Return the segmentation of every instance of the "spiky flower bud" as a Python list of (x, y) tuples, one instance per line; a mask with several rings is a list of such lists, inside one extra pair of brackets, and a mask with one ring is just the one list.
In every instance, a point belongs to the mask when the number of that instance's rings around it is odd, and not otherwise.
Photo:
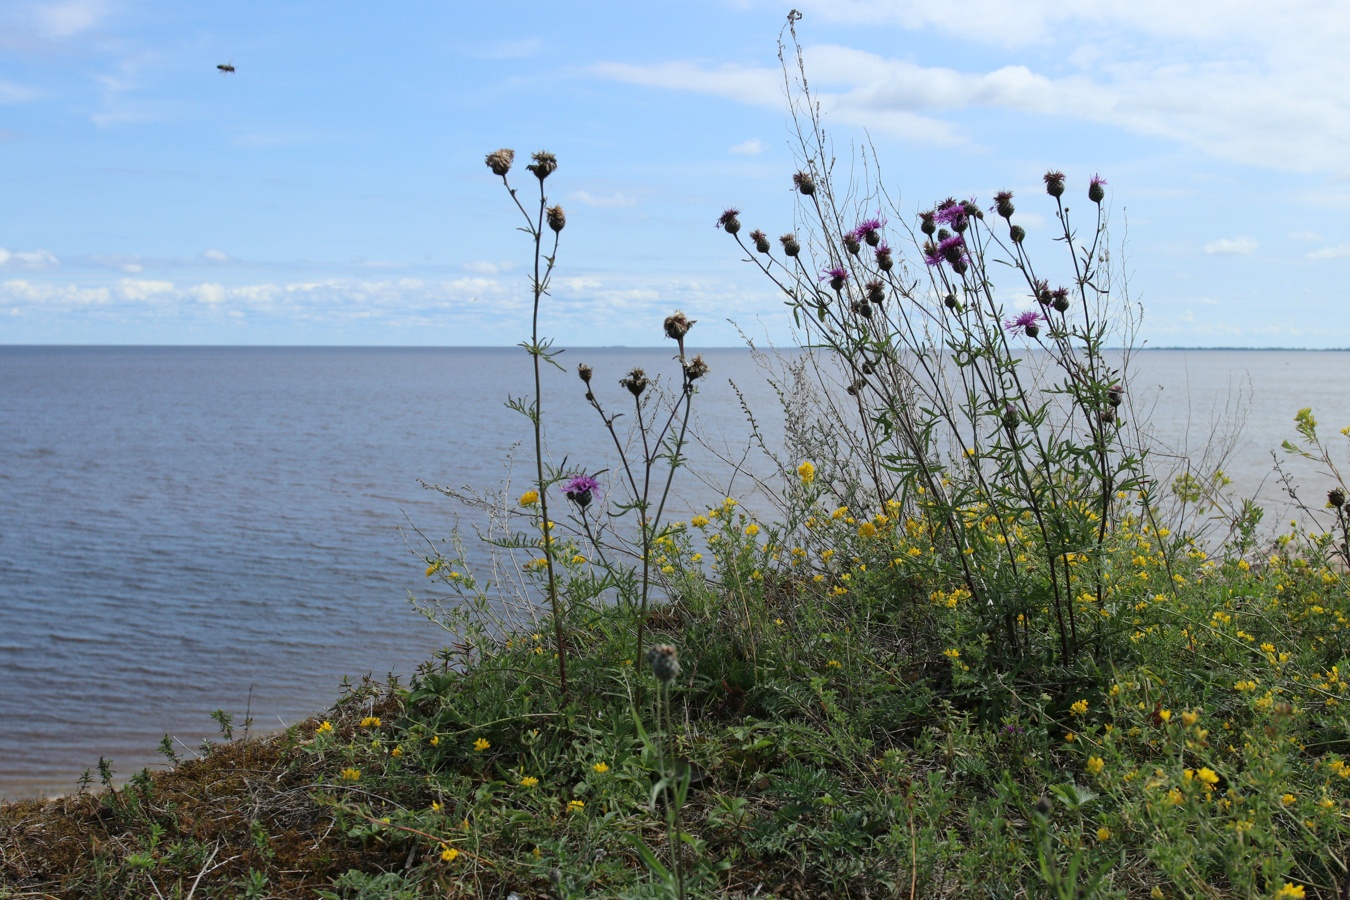
[(995, 194), (995, 210), (998, 214), (1006, 219), (1010, 219), (1014, 212), (1015, 208), (1012, 202), (1012, 191), (1002, 191)]
[(636, 398), (640, 397), (643, 392), (650, 383), (643, 369), (639, 367), (631, 370), (629, 374), (619, 381), (620, 386), (626, 388)]
[(558, 165), (555, 155), (546, 151), (539, 151), (532, 154), (533, 163), (527, 167), (542, 182), (557, 169)]
[(812, 176), (808, 173), (804, 171), (799, 171), (793, 175), (793, 183), (796, 189), (800, 191), (803, 195), (809, 196), (815, 194), (815, 185)]
[(751, 232), (749, 236), (753, 242), (757, 251), (763, 254), (768, 254), (770, 251), (770, 242), (765, 233), (761, 230), (756, 230)]
[(1103, 186), (1108, 183), (1098, 175), (1094, 175), (1091, 180), (1088, 191), (1089, 200), (1099, 205), (1105, 197)]
[(943, 302), (945, 307), (951, 310), (956, 310), (958, 307), (958, 302), (955, 294), (949, 292), (944, 298)]
[(888, 245), (883, 243), (877, 249), (875, 254), (878, 267), (884, 272), (888, 272), (892, 270), (893, 266), (892, 252)]
[(684, 365), (684, 372), (687, 381), (692, 383), (708, 374), (710, 368), (701, 355), (697, 353), (692, 360)]
[(867, 298), (870, 302), (879, 305), (885, 302), (885, 294), (882, 282), (878, 280), (874, 280), (867, 283), (865, 287)]
[(1026, 325), (1023, 330), (1027, 337), (1034, 339), (1039, 335), (1039, 325), (1032, 323)]
[(1007, 404), (1001, 417), (1001, 421), (1004, 428), (1010, 432), (1014, 432), (1020, 421), (1020, 415), (1017, 409), (1010, 404)]
[(681, 343), (697, 320), (691, 320), (681, 311), (677, 311), (665, 319), (663, 325), (666, 336)]
[(924, 235), (932, 236), (936, 230), (936, 226), (933, 211), (921, 213), (921, 222), (920, 229)]
[(1049, 171), (1043, 177), (1047, 192), (1051, 197), (1058, 198), (1063, 195), (1065, 188), (1065, 176), (1063, 172), (1057, 171)]
[(727, 208), (719, 217), (716, 223), (716, 227), (723, 229), (730, 235), (734, 235), (738, 233), (741, 227), (738, 217), (740, 210), (735, 208)]
[(1342, 489), (1338, 487), (1329, 491), (1327, 496), (1329, 506), (1333, 508), (1340, 509), (1345, 506), (1346, 500), (1346, 492)]
[(579, 377), (585, 384), (590, 385), (593, 375), (593, 370), (591, 366), (583, 363), (578, 365), (577, 369)]
[(1010, 239), (1017, 244), (1021, 244), (1025, 238), (1026, 234), (1025, 230), (1019, 225), (1011, 225), (1009, 233)]
[(954, 273), (958, 275), (964, 275), (968, 270), (968, 265), (964, 258), (953, 261), (948, 261)]
[(1040, 304), (1048, 306), (1053, 300), (1052, 294), (1045, 280), (1038, 280), (1035, 285), (1035, 298)]
[(800, 252), (800, 245), (795, 234), (788, 233), (780, 236), (779, 240), (783, 247), (785, 255), (789, 257), (797, 257)]
[(853, 233), (844, 234), (843, 241), (846, 250), (852, 255), (856, 255), (860, 252), (861, 244), (857, 237)]
[(1051, 292), (1051, 305), (1057, 311), (1062, 313), (1067, 311), (1070, 306), (1070, 301), (1067, 288), (1060, 287)]
[(514, 150), (507, 148), (503, 148), (486, 155), (485, 160), (486, 164), (496, 176), (504, 176), (509, 172), (514, 160)]
[(1112, 384), (1107, 391), (1107, 399), (1111, 406), (1116, 407), (1120, 406), (1123, 400), (1123, 387), (1118, 384)]
[(546, 214), (547, 225), (556, 233), (561, 232), (565, 226), (566, 222), (566, 217), (562, 205), (555, 205), (548, 208)]
[(663, 644), (651, 647), (647, 654), (647, 661), (651, 668), (654, 675), (659, 681), (668, 684), (679, 676), (680, 668), (677, 649), (673, 645)]
[(872, 314), (872, 308), (867, 302), (854, 300), (849, 307), (858, 315), (864, 318), (871, 318)]

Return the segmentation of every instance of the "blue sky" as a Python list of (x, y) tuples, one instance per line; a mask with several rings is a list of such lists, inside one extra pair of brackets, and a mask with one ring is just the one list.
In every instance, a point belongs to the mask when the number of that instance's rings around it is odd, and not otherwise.
[[(665, 3), (251, 2), (182, 3), (165, 0), (5, 0), (0, 22), (0, 343), (513, 344), (528, 335), (527, 245), (501, 183), (483, 167), (483, 154), (502, 146), (555, 152), (561, 165), (547, 187), (568, 212), (555, 288), (542, 313), (542, 331), (565, 345), (660, 343), (660, 319), (677, 306), (701, 321), (696, 334), (705, 345), (737, 345), (737, 330), (787, 341), (784, 307), (713, 222), (726, 205), (774, 236), (793, 227), (792, 154), (776, 44), (788, 6), (752, 0)], [(969, 0), (958, 7), (907, 0), (796, 0), (808, 68), (840, 156), (869, 139), (876, 147), (886, 185), (909, 215), (948, 196), (989, 198), (1010, 188), (1031, 235), (1053, 221), (1039, 178), (1050, 167), (1067, 172), (1072, 198), (1095, 172), (1106, 178), (1114, 243), (1145, 316), (1142, 335), (1153, 346), (1350, 347), (1345, 288), (1350, 272), (1350, 7), (1340, 2), (1219, 0)]]

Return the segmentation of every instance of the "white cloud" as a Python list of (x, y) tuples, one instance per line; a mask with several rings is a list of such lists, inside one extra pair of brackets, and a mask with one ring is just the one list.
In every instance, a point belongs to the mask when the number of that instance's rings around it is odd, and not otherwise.
[(6, 105), (27, 102), (36, 98), (39, 94), (34, 90), (21, 86), (9, 81), (0, 80), (0, 104)]
[(40, 4), (33, 9), (33, 19), (39, 31), (47, 36), (60, 39), (72, 37), (95, 26), (105, 14), (107, 5), (103, 0), (62, 0), (62, 2), (52, 2)]
[(206, 249), (202, 255), (206, 260), (217, 263), (226, 263), (231, 261), (231, 257), (227, 254), (221, 251), (214, 249)]
[(11, 251), (0, 247), (0, 268), (32, 270), (42, 270), (59, 267), (60, 261), (52, 252), (44, 249), (39, 249), (32, 251)]
[(729, 148), (729, 153), (744, 155), (757, 155), (762, 153), (764, 149), (763, 143), (758, 139), (749, 139), (733, 146)]
[(1334, 259), (1350, 257), (1350, 244), (1342, 244), (1323, 248), (1306, 254), (1307, 259), (1317, 260)]
[(635, 205), (636, 199), (619, 192), (608, 195), (597, 195), (584, 190), (578, 190), (569, 195), (569, 199), (576, 200), (588, 206), (600, 208), (610, 208), (627, 207)]
[(1245, 236), (1241, 236), (1234, 238), (1226, 238), (1213, 241), (1204, 245), (1203, 252), (1210, 255), (1250, 255), (1255, 252), (1258, 247), (1258, 243), (1255, 239)]
[(1292, 240), (1302, 242), (1319, 242), (1323, 240), (1322, 236), (1316, 232), (1308, 231), (1292, 231), (1287, 236)]

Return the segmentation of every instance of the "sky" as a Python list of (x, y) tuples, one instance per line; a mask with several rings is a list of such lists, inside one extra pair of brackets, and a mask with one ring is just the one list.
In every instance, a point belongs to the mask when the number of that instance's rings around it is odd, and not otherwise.
[[(289, 0), (4, 0), (0, 27), (0, 344), (512, 345), (530, 337), (529, 244), (509, 195), (482, 159), (500, 146), (519, 152), (511, 182), (537, 203), (537, 181), (522, 168), (535, 149), (556, 153), (560, 166), (545, 188), (568, 211), (551, 292), (540, 309), (540, 332), (563, 345), (658, 345), (662, 318), (678, 307), (699, 321), (690, 346), (792, 340), (782, 300), (714, 221), (726, 206), (740, 207), (743, 224), (776, 235), (794, 228), (793, 141), (777, 47), (789, 6), (757, 0), (688, 0), (684, 3), (293, 2)], [(1087, 180), (1105, 177), (1113, 253), (1144, 316), (1139, 338), (1148, 346), (1350, 347), (1350, 219), (1350, 4), (1334, 0), (969, 0), (958, 7), (915, 0), (795, 0), (806, 68), (843, 170), (870, 144), (898, 213), (910, 219), (949, 195), (991, 204), (995, 191), (1012, 189), (1020, 221), (1051, 259), (1053, 212), (1040, 178), (1050, 168), (1068, 175), (1070, 208), (1088, 216)], [(1030, 302), (1011, 289), (999, 293), (1011, 310)]]

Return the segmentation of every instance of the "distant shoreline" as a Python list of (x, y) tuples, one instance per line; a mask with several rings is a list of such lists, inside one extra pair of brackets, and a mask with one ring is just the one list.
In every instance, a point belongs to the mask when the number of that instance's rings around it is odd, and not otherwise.
[[(319, 344), (305, 345), (283, 344), (92, 344), (34, 343), (0, 343), (0, 350), (27, 349), (158, 349), (173, 350), (196, 349), (225, 350), (480, 350), (514, 349), (519, 345), (398, 345)], [(1350, 352), (1350, 347), (1305, 348), (1301, 347), (1196, 346), (1140, 346), (1131, 352), (1183, 351), (1264, 352)], [(669, 348), (662, 345), (578, 345), (564, 348), (571, 351), (602, 350), (655, 351)], [(704, 346), (702, 350), (750, 350), (745, 345)], [(1122, 352), (1124, 348), (1108, 347), (1107, 352)]]

